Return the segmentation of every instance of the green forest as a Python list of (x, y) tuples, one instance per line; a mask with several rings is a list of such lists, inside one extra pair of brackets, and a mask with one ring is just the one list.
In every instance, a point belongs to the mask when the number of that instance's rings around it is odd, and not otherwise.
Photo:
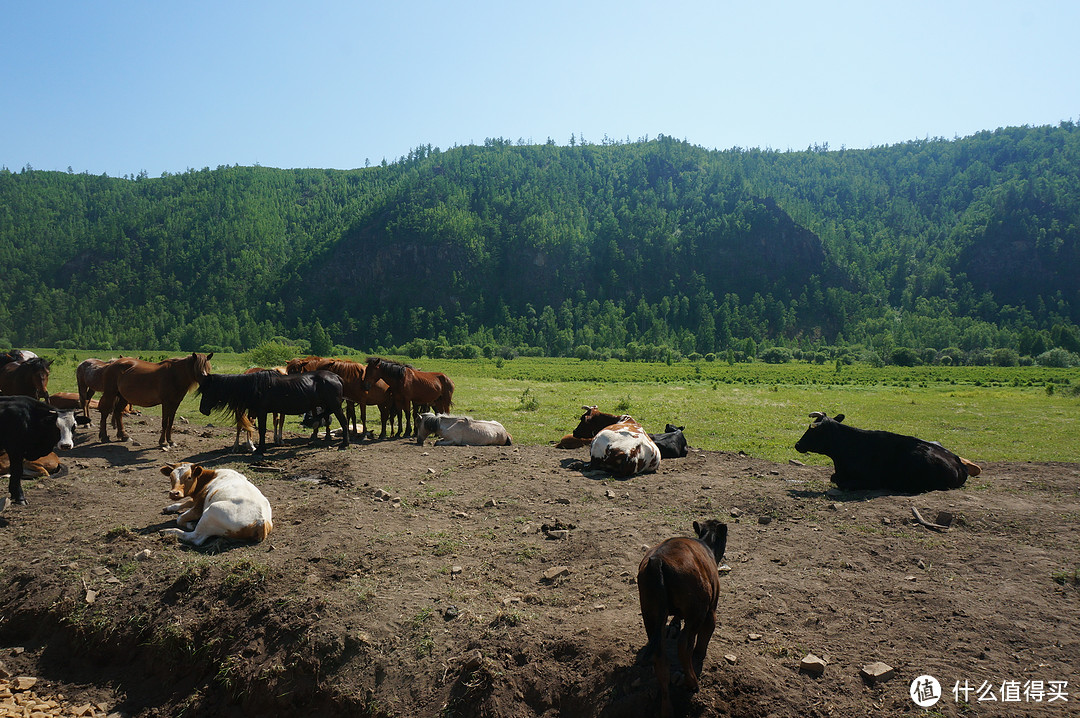
[(0, 169), (0, 347), (244, 351), (275, 340), (321, 354), (373, 351), (451, 357), (541, 355), (624, 360), (831, 361), (847, 357), (885, 364), (1075, 364), (1080, 341), (1080, 126), (1065, 121), (1057, 126), (1004, 128), (955, 139), (926, 139), (862, 150), (813, 146), (802, 152), (747, 149), (709, 150), (672, 137), (536, 144), (500, 139), (444, 150), (422, 145), (392, 163), (348, 171), (229, 166), (151, 177), (144, 173), (119, 178), (32, 169)]

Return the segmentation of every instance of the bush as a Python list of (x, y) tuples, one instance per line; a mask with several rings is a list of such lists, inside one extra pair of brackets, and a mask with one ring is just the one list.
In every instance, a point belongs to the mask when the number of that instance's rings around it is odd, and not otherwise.
[(248, 362), (254, 366), (271, 367), (286, 364), (289, 360), (302, 354), (296, 346), (285, 344), (279, 341), (271, 340), (260, 344), (247, 353)]
[(1036, 358), (1037, 363), (1042, 366), (1057, 368), (1067, 368), (1075, 366), (1080, 366), (1080, 358), (1075, 354), (1060, 347), (1057, 347), (1039, 355)]
[(776, 346), (763, 350), (758, 357), (761, 361), (771, 364), (775, 364), (786, 363), (792, 360), (793, 356), (791, 351), (785, 347)]
[(907, 347), (895, 347), (890, 354), (890, 359), (891, 363), (898, 366), (911, 367), (916, 366), (919, 362), (919, 357), (916, 351)]
[(1009, 348), (1000, 348), (994, 350), (991, 355), (991, 364), (995, 366), (1004, 367), (1014, 367), (1019, 365), (1019, 354), (1016, 350)]

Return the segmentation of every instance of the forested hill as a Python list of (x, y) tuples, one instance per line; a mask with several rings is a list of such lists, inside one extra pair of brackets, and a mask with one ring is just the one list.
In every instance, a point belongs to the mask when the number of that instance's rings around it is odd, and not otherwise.
[(741, 357), (774, 345), (807, 352), (854, 344), (881, 357), (971, 359), (1002, 349), (1009, 356), (1035, 356), (1057, 346), (1080, 352), (1080, 127), (1068, 121), (1056, 127), (1008, 128), (955, 140), (925, 140), (866, 150), (712, 151), (666, 137), (630, 143), (531, 145), (500, 140), (443, 151), (423, 146), (392, 164), (349, 171), (222, 167), (161, 176), (117, 178), (35, 170), (0, 170), (0, 345), (185, 350), (205, 347), (244, 350), (275, 337), (309, 340), (325, 353), (333, 343), (367, 350), (437, 344), (635, 358), (720, 353)]

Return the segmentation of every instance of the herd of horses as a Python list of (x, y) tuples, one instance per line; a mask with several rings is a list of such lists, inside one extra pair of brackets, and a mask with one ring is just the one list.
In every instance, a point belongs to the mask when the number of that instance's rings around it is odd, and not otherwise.
[[(274, 443), (281, 444), (284, 415), (305, 414), (314, 417), (315, 435), (325, 422), (329, 441), (331, 434), (327, 417), (334, 416), (342, 427), (342, 447), (350, 445), (350, 438), (361, 438), (367, 434), (367, 406), (377, 406), (382, 423), (379, 439), (387, 438), (388, 429), (396, 436), (411, 436), (418, 427), (421, 412), (448, 413), (453, 403), (454, 384), (444, 373), (420, 371), (409, 365), (379, 357), (369, 357), (365, 363), (312, 356), (293, 359), (283, 367), (268, 368), (254, 367), (241, 374), (213, 374), (210, 361), (214, 354), (193, 353), (156, 362), (122, 356), (108, 360), (88, 358), (77, 366), (78, 404), (84, 417), (89, 418), (94, 395), (101, 393), (97, 405), (100, 415), (98, 440), (110, 442), (110, 424), (118, 441), (128, 440), (123, 416), (134, 407), (161, 407), (162, 420), (158, 444), (165, 449), (175, 446), (171, 432), (179, 405), (192, 390), (199, 392), (201, 413), (227, 412), (236, 420), (237, 434), (234, 447), (239, 446), (240, 432), (247, 432), (246, 446), (253, 448), (253, 432), (259, 429), (258, 453), (264, 453), (268, 414), (273, 417)], [(0, 394), (24, 395), (49, 402), (48, 382), (50, 362), (26, 351), (14, 350), (0, 355)], [(354, 409), (359, 406), (359, 424)]]

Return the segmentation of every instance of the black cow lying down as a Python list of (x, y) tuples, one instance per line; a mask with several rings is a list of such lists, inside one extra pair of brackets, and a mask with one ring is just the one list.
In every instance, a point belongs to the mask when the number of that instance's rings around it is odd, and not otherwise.
[(890, 432), (860, 429), (842, 424), (843, 413), (831, 419), (821, 412), (814, 412), (809, 415), (814, 421), (795, 445), (797, 451), (823, 454), (833, 459), (835, 472), (830, 479), (840, 488), (847, 490), (872, 489), (887, 489), (905, 493), (913, 493), (960, 488), (970, 475), (977, 475), (980, 471), (978, 466), (960, 457), (936, 443)]
[(683, 431), (685, 427), (675, 426), (669, 423), (667, 424), (663, 433), (649, 435), (660, 451), (661, 459), (681, 458), (687, 456), (688, 448)]

